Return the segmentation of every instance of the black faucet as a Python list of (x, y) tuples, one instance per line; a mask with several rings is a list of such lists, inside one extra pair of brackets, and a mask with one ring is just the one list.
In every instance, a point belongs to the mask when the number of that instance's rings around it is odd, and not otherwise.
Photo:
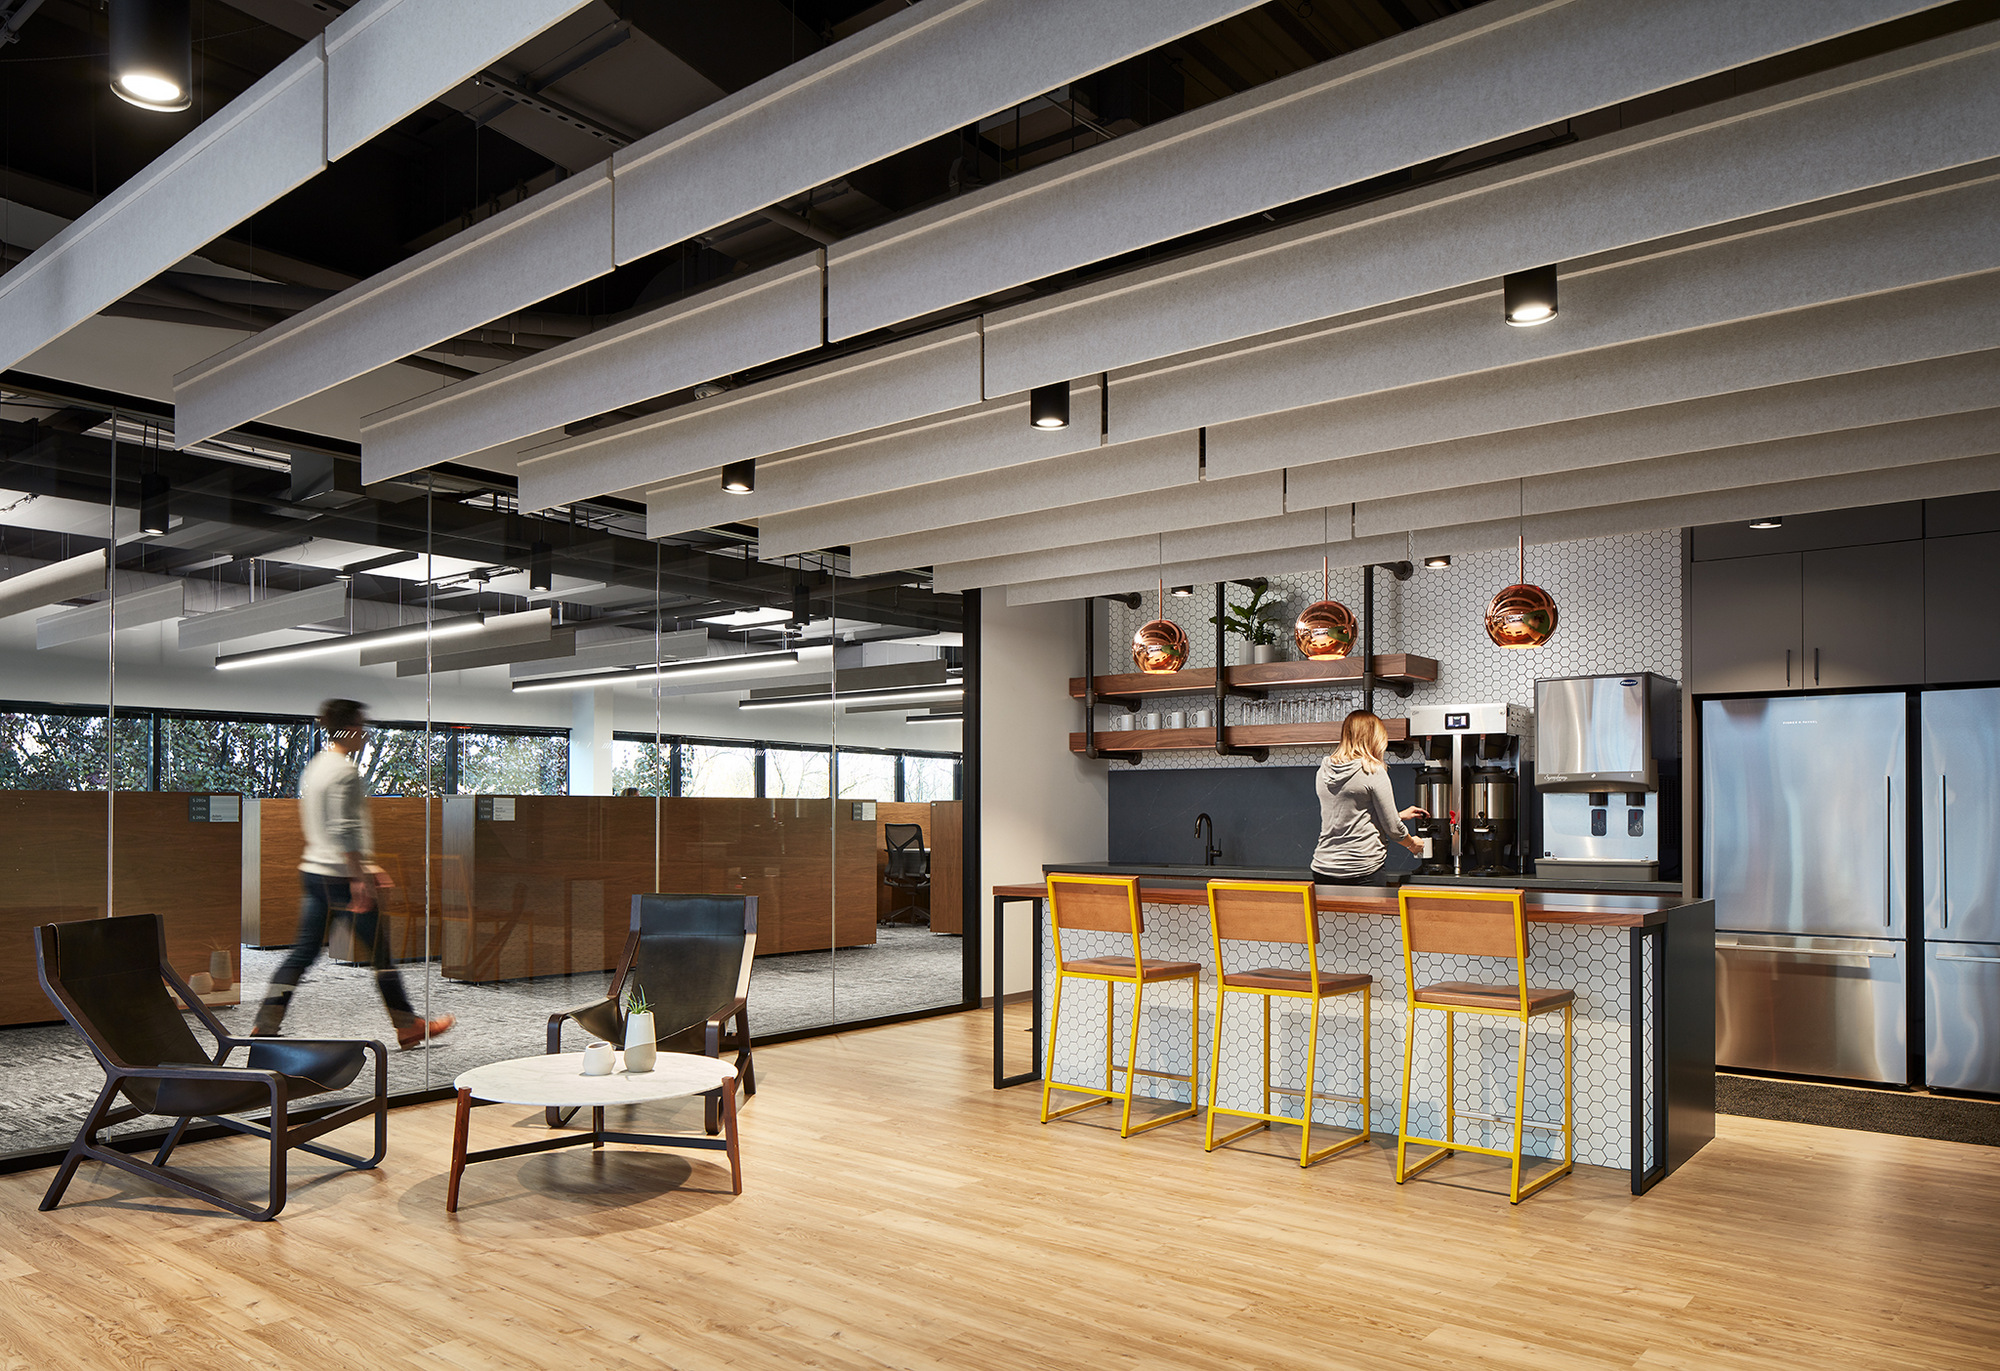
[(1221, 850), (1214, 841), (1214, 825), (1210, 816), (1204, 812), (1198, 815), (1195, 824), (1195, 831), (1198, 838), (1203, 837), (1205, 828), (1206, 838), (1203, 865), (1213, 867), (1221, 854)]

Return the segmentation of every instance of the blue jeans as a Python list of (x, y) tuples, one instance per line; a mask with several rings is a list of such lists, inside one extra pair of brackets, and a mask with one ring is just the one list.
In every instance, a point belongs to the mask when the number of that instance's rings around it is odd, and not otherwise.
[[(275, 974), (257, 1015), (255, 1032), (277, 1033), (296, 987), (320, 955), (325, 940), (329, 913), (348, 906), (350, 882), (345, 878), (302, 871), (303, 894), (299, 926), (295, 942)], [(378, 907), (351, 915), (356, 944), (372, 948), (371, 964), (382, 1000), (399, 1035), (418, 1022), (399, 973), (389, 954)]]

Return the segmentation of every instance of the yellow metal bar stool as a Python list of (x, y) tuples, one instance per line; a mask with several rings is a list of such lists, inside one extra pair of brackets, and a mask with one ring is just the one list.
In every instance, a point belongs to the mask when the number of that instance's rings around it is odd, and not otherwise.
[[(1057, 964), (1042, 1101), (1042, 1123), (1103, 1103), (1122, 1099), (1121, 1137), (1191, 1117), (1196, 1111), (1196, 1064), (1198, 1057), (1200, 964), (1143, 958), (1140, 947), (1143, 925), (1138, 878), (1065, 874), (1048, 876), (1048, 903)], [(1063, 986), (1069, 980), (1101, 981), (1105, 986), (1105, 1055), (1103, 1087), (1055, 1081), (1056, 1050)], [(1146, 985), (1185, 979), (1191, 988), (1189, 1072), (1185, 1075), (1136, 1067), (1143, 994)], [(1187, 1108), (1133, 1127), (1131, 1121), (1134, 1082), (1138, 1075), (1187, 1082), (1190, 1094)], [(1062, 936), (1065, 930), (1124, 933), (1130, 936), (1131, 954), (1064, 960)], [(1117, 985), (1132, 986), (1132, 1009), (1125, 1064), (1114, 1062), (1114, 1005)], [(1050, 1090), (1062, 1090), (1099, 1097), (1050, 1112)], [(1113, 1088), (1113, 1073), (1124, 1073), (1123, 1089)]]
[[(1218, 990), (1208, 1084), (1205, 1148), (1209, 1151), (1276, 1123), (1301, 1125), (1300, 1164), (1302, 1168), (1370, 1140), (1370, 975), (1322, 972), (1317, 959), (1319, 924), (1312, 882), (1213, 881), (1207, 885)], [(1217, 1106), (1223, 1015), (1232, 994), (1255, 995), (1262, 999), (1262, 1112)], [(1359, 993), (1362, 1007), (1361, 1090), (1358, 1096), (1315, 1092), (1321, 1005), (1328, 998)], [(1274, 1087), (1271, 1078), (1271, 1003), (1274, 998), (1306, 1000), (1311, 1015), (1305, 1088)], [(1305, 945), (1308, 965), (1304, 970), (1266, 967), (1231, 973), (1225, 960), (1224, 943), (1233, 941)], [(1348, 1103), (1358, 1108), (1358, 1132), (1315, 1153), (1311, 1147), (1313, 1101)], [(1303, 1104), (1298, 1117), (1273, 1112), (1273, 1094), (1300, 1096)], [(1214, 1122), (1220, 1113), (1258, 1121), (1217, 1138)]]
[[(1510, 1203), (1517, 1203), (1573, 1170), (1573, 990), (1539, 989), (1527, 986), (1528, 943), (1523, 891), (1401, 887), (1399, 894), (1408, 1008), (1395, 1178), (1399, 1185), (1457, 1150), (1511, 1158)], [(1458, 1014), (1496, 1016), (1517, 1020), (1516, 1090), (1511, 1117), (1455, 1108), (1455, 1019)], [(1446, 1054), (1443, 1138), (1415, 1136), (1408, 1129), (1415, 1030), (1420, 1008), (1444, 1015)], [(1533, 1017), (1561, 1009), (1563, 1016), (1563, 1117), (1560, 1123), (1525, 1119), (1528, 1028)], [(1418, 953), (1505, 958), (1514, 961), (1515, 979), (1506, 985), (1452, 980), (1417, 986), (1413, 960)], [(1523, 1132), (1525, 1128), (1562, 1132), (1563, 1161), (1524, 1187), (1521, 1182)], [(1455, 1141), (1459, 1118), (1513, 1126), (1511, 1150)], [(1437, 1148), (1413, 1166), (1406, 1166), (1406, 1148), (1413, 1143)]]

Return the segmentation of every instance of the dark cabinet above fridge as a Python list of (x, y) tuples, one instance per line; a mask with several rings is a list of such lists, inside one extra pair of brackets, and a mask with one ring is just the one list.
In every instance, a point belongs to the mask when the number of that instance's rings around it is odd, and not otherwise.
[(1690, 678), (1698, 694), (1766, 693), (1921, 684), (1925, 649), (1923, 541), (1911, 541), (1695, 562), (1692, 567)]

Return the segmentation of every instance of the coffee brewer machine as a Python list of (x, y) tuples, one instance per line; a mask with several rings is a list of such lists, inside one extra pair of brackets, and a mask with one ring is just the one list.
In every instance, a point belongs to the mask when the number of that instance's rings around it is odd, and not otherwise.
[(1679, 876), (1679, 686), (1673, 679), (1641, 671), (1622, 675), (1542, 679), (1536, 682), (1536, 783), (1542, 810), (1542, 852), (1536, 863), (1538, 875), (1604, 882), (1650, 881)]
[(1413, 836), (1428, 840), (1428, 852), (1417, 872), (1423, 875), (1511, 875), (1520, 873), (1521, 829), (1517, 797), (1521, 739), (1527, 732), (1528, 713), (1518, 704), (1493, 703), (1416, 706), (1410, 714), (1410, 748), (1418, 757), (1416, 803), (1431, 816), (1412, 825)]

